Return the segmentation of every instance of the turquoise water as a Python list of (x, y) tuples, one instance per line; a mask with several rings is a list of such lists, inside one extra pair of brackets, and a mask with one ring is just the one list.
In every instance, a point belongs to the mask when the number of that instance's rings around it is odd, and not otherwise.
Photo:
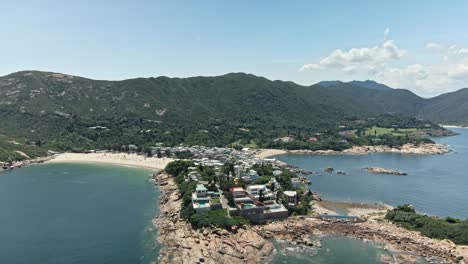
[(44, 263), (52, 264), (59, 263), (75, 264), (132, 263), (148, 263), (158, 255), (160, 246), (155, 243), (155, 231), (150, 221), (157, 212), (155, 206), (158, 194), (152, 183), (148, 182), (149, 176), (148, 170), (102, 165), (66, 164), (47, 164), (31, 166), (7, 172), (0, 173), (0, 263), (17, 264)]
[[(468, 129), (452, 129), (461, 135), (434, 139), (439, 143), (447, 144), (456, 152), (445, 155), (411, 155), (388, 153), (380, 153), (365, 155), (316, 155), (288, 154), (275, 156), (280, 160), (307, 170), (320, 171), (323, 176), (317, 174), (309, 176), (312, 182), (311, 189), (318, 192), (327, 199), (345, 201), (382, 202), (393, 205), (398, 205), (406, 203), (412, 203), (418, 211), (443, 217), (450, 216), (461, 218), (468, 218)], [(408, 173), (408, 176), (399, 176), (369, 173), (362, 170), (363, 167), (373, 167), (375, 166), (400, 170)], [(346, 171), (347, 175), (328, 174), (322, 171), (328, 167), (332, 167), (339, 171)]]
[[(321, 238), (321, 248), (302, 248), (289, 244), (286, 242), (273, 241), (276, 250), (276, 254), (274, 258), (271, 262), (273, 264), (338, 264), (344, 263), (349, 264), (363, 264), (382, 263), (380, 260), (381, 255), (385, 255), (392, 258), (391, 253), (383, 249), (383, 247), (379, 245), (371, 243), (367, 243), (361, 240), (347, 237), (335, 236)], [(417, 258), (417, 263), (429, 263), (421, 258)]]
[(380, 254), (389, 255), (389, 253), (382, 248), (374, 244), (366, 243), (360, 240), (344, 237), (327, 237), (322, 239), (321, 244), (322, 244), (321, 248), (315, 249), (308, 249), (300, 250), (297, 246), (293, 246), (285, 242), (274, 242), (277, 254), (271, 264), (300, 264), (312, 263), (315, 264), (329, 264), (346, 263), (350, 264), (354, 263), (358, 264), (373, 263), (379, 263), (378, 260)]

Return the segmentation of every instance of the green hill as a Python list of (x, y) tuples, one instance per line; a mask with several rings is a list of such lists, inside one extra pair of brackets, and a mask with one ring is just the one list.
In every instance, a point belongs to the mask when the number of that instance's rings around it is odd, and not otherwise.
[[(149, 142), (163, 142), (169, 144), (184, 142), (189, 144), (226, 145), (241, 139), (271, 139), (293, 131), (303, 131), (309, 133), (332, 129), (349, 120), (365, 119), (390, 112), (413, 116), (419, 115), (432, 119), (429, 104), (440, 105), (445, 104), (445, 100), (426, 100), (406, 90), (394, 89), (371, 89), (378, 84), (366, 82), (338, 83), (325, 87), (319, 84), (311, 86), (302, 86), (291, 82), (273, 81), (249, 74), (233, 73), (215, 77), (169, 78), (165, 77), (132, 79), (120, 81), (93, 80), (70, 75), (35, 71), (23, 71), (0, 77), (0, 133), (32, 143), (40, 142), (48, 148), (68, 151), (98, 148), (116, 148), (123, 145), (135, 144), (141, 147)], [(468, 118), (461, 113), (456, 117), (463, 121)], [(420, 109), (425, 109), (424, 114), (419, 113)], [(438, 117), (433, 120), (441, 122)]]
[(446, 124), (468, 126), (468, 88), (464, 88), (455, 92), (445, 94), (429, 99), (425, 105), (420, 111), (419, 116), (423, 118), (430, 119), (436, 122)]

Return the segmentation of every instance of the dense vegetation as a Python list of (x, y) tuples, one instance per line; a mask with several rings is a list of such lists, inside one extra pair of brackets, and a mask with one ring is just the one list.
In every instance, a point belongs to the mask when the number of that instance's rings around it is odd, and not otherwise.
[[(290, 134), (304, 140), (318, 133), (325, 134), (323, 142), (307, 147), (341, 149), (348, 146), (337, 143), (338, 126), (345, 124), (351, 127), (358, 124), (372, 126), (376, 117), (390, 113), (399, 113), (396, 121), (405, 121), (398, 126), (408, 126), (405, 120), (414, 121), (400, 116), (420, 116), (419, 109), (425, 107), (424, 117), (431, 118), (431, 110), (427, 106), (428, 100), (419, 97), (408, 91), (378, 88), (378, 84), (365, 82), (343, 83), (325, 87), (321, 85), (301, 86), (290, 82), (274, 81), (248, 74), (234, 73), (216, 77), (172, 78), (163, 77), (153, 78), (142, 78), (120, 81), (102, 81), (61, 74), (34, 72), (17, 72), (0, 78), (0, 133), (15, 139), (48, 149), (62, 151), (82, 151), (94, 149), (107, 149), (126, 151), (134, 147), (142, 151), (158, 142), (168, 145), (183, 143), (190, 145), (223, 146), (235, 143), (248, 144), (263, 147), (281, 147), (271, 143), (273, 139)], [(437, 121), (444, 119), (442, 106), (447, 100), (437, 104)], [(466, 122), (468, 118), (461, 114), (456, 117), (462, 122)], [(395, 120), (389, 120), (385, 124), (395, 125)], [(301, 147), (294, 144), (286, 148)]]
[(443, 219), (433, 217), (416, 213), (415, 209), (411, 206), (407, 205), (399, 206), (393, 210), (387, 213), (385, 218), (408, 229), (419, 231), (424, 235), (432, 238), (443, 239), (448, 239), (457, 244), (468, 245), (468, 220), (461, 220), (450, 217)]
[(18, 142), (6, 137), (7, 136), (0, 135), (0, 160), (5, 162), (21, 160), (43, 156), (47, 155), (47, 151), (39, 146), (32, 146), (24, 142)]

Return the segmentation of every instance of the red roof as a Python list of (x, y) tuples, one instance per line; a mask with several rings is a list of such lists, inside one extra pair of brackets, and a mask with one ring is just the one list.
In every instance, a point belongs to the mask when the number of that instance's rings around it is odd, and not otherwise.
[(234, 192), (245, 192), (245, 190), (241, 187), (233, 187), (229, 189), (231, 190), (229, 191)]

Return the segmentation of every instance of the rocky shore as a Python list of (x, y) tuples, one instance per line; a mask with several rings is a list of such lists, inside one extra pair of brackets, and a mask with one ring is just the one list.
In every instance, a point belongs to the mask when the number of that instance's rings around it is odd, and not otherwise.
[(371, 153), (397, 153), (406, 154), (429, 155), (440, 155), (448, 153), (452, 151), (445, 145), (441, 144), (432, 144), (428, 143), (422, 144), (417, 145), (408, 143), (403, 145), (400, 147), (392, 147), (383, 145), (371, 146), (354, 146), (351, 148), (340, 151), (330, 150), (292, 150), (270, 149), (261, 149), (256, 153), (256, 157), (261, 158), (265, 158), (270, 157), (275, 155), (291, 153), (296, 154), (304, 154), (327, 155), (340, 155), (344, 154), (359, 155), (365, 155)]
[(21, 168), (21, 167), (33, 164), (42, 163), (52, 160), (55, 156), (48, 156), (46, 157), (41, 157), (32, 159), (28, 159), (20, 161), (8, 162), (0, 162), (0, 172), (5, 170), (9, 170), (17, 168)]
[(158, 239), (164, 246), (160, 253), (158, 263), (262, 263), (272, 256), (274, 249), (273, 244), (261, 236), (250, 228), (240, 228), (231, 233), (225, 230), (216, 228), (193, 229), (190, 224), (179, 218), (179, 214), (181, 206), (181, 199), (176, 185), (171, 176), (164, 173), (160, 173), (155, 176), (156, 183), (159, 187), (161, 192), (160, 213), (153, 221), (158, 228)]
[(456, 245), (450, 241), (433, 239), (423, 236), (419, 233), (399, 227), (383, 219), (385, 210), (369, 210), (362, 217), (367, 221), (358, 223), (344, 223), (322, 220), (313, 216), (301, 217), (292, 217), (284, 221), (278, 221), (269, 224), (236, 229), (233, 233), (217, 228), (193, 229), (190, 224), (179, 218), (181, 199), (173, 178), (163, 172), (155, 176), (156, 183), (161, 190), (160, 215), (154, 219), (154, 223), (158, 228), (158, 239), (164, 246), (160, 253), (158, 263), (265, 263), (273, 257), (275, 252), (271, 239), (283, 240), (294, 245), (306, 247), (320, 247), (320, 238), (329, 235), (339, 235), (351, 237), (381, 244), (394, 255), (394, 259), (381, 258), (382, 263), (415, 263), (418, 255), (438, 263), (463, 263), (468, 257), (468, 247)]
[(389, 174), (393, 175), (404, 176), (408, 175), (407, 173), (403, 172), (402, 172), (398, 170), (387, 169), (379, 167), (366, 167), (362, 169), (364, 170), (372, 173), (379, 174)]
[(375, 219), (370, 219), (362, 223), (351, 223), (329, 222), (314, 218), (291, 218), (282, 222), (276, 222), (263, 226), (258, 226), (251, 228), (256, 232), (266, 238), (272, 238), (285, 240), (297, 245), (320, 246), (320, 242), (314, 242), (313, 237), (321, 237), (329, 235), (342, 235), (382, 244), (386, 250), (390, 251), (394, 255), (394, 259), (387, 260), (383, 259), (381, 261), (385, 263), (416, 263), (418, 255), (428, 260), (438, 263), (465, 263), (464, 260), (468, 258), (468, 248), (463, 246), (457, 246), (449, 240), (439, 240), (431, 239), (421, 235), (417, 232), (407, 230), (379, 218)]

